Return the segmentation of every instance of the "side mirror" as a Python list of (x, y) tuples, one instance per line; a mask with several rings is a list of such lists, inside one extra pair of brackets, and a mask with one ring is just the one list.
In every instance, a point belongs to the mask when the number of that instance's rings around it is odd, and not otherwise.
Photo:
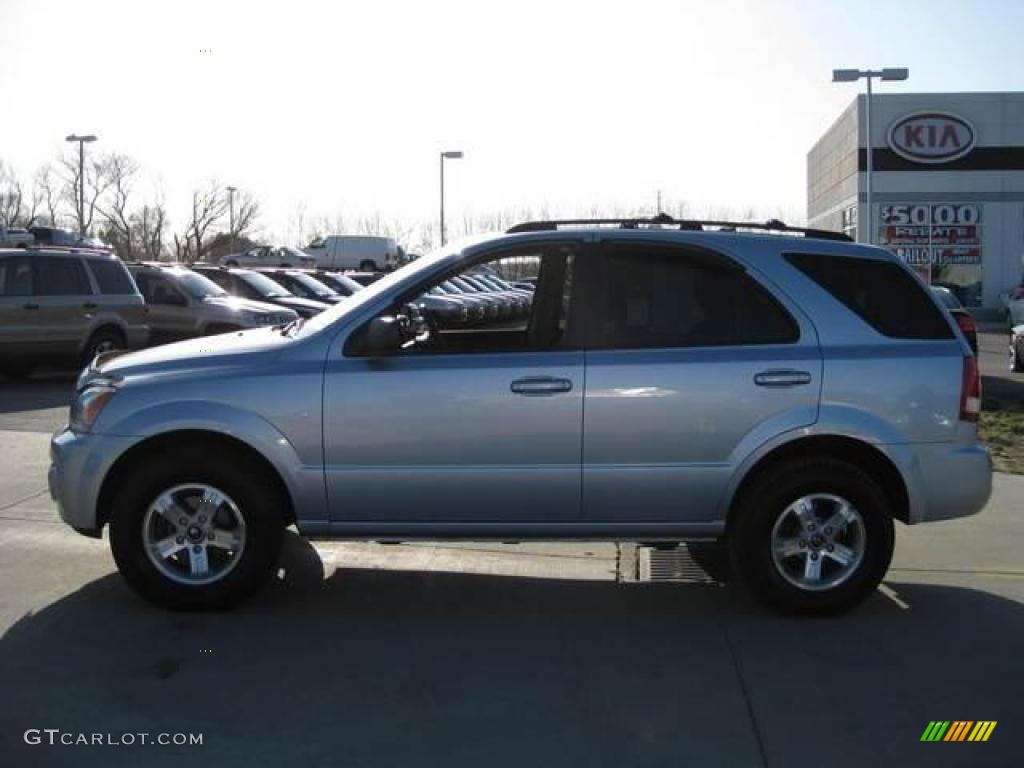
[(388, 355), (398, 350), (404, 342), (400, 319), (394, 316), (384, 316), (376, 317), (366, 326), (361, 346), (361, 353), (366, 356), (379, 356)]

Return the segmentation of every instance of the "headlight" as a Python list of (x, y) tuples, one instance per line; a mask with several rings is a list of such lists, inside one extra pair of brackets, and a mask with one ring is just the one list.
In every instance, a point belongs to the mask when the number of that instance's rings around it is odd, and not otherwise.
[(117, 387), (109, 383), (96, 382), (87, 386), (84, 390), (78, 393), (72, 402), (70, 412), (69, 425), (73, 431), (81, 433), (89, 431), (108, 402), (117, 392)]

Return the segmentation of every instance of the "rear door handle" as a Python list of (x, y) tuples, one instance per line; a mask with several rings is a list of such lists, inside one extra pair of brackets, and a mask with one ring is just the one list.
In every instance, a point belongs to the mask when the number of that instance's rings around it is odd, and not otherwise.
[(778, 370), (768, 370), (757, 373), (754, 377), (754, 383), (759, 386), (776, 388), (797, 386), (809, 384), (812, 379), (811, 374), (806, 371), (783, 369)]
[(39, 309), (39, 305), (36, 303), (30, 303), (23, 304), (23, 308), (27, 310), (35, 310)]
[(82, 307), (88, 309), (93, 309), (97, 308), (97, 304), (93, 302), (87, 302), (82, 305)]
[(572, 390), (572, 383), (569, 379), (548, 377), (529, 377), (513, 381), (510, 386), (513, 393), (529, 396), (542, 396), (568, 392)]

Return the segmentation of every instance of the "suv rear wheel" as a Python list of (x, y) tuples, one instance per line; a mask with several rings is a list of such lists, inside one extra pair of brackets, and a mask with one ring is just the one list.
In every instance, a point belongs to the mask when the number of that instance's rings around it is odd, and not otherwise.
[(371, 260), (364, 260), (360, 262), (359, 267), (360, 271), (367, 272), (377, 272), (377, 266), (375, 262)]
[(112, 551), (119, 570), (131, 586), (146, 599), (169, 608), (200, 609), (229, 607), (252, 594), (271, 574), (280, 550), (284, 526), (279, 490), (264, 478), (267, 471), (243, 455), (230, 451), (207, 452), (202, 450), (154, 456), (131, 474), (117, 494), (112, 505), (110, 538)]
[(1024, 372), (1024, 336), (1019, 336), (1011, 331), (1009, 343), (1009, 371), (1016, 373)]
[(889, 567), (895, 542), (890, 502), (878, 484), (859, 467), (839, 459), (805, 459), (780, 464), (759, 477), (741, 498), (728, 536), (733, 571), (750, 591), (775, 608), (788, 613), (834, 613), (850, 609), (874, 592)]
[(82, 365), (88, 365), (100, 353), (121, 349), (125, 347), (124, 337), (116, 328), (101, 328), (92, 335), (85, 346), (82, 357)]

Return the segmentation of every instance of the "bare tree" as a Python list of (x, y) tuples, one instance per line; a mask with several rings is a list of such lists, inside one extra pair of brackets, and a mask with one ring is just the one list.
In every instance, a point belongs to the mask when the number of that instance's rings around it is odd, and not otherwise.
[(12, 167), (0, 160), (0, 224), (6, 229), (20, 224), (23, 212), (23, 192), (22, 185)]
[(194, 190), (192, 196), (192, 210), (191, 219), (181, 238), (175, 237), (175, 249), (179, 260), (191, 263), (202, 258), (205, 252), (207, 234), (223, 219), (228, 210), (228, 201), (220, 184), (212, 179), (203, 190)]
[(33, 189), (38, 191), (42, 202), (46, 208), (48, 223), (52, 226), (57, 226), (59, 221), (62, 198), (61, 182), (56, 173), (51, 163), (46, 163), (37, 170), (34, 178)]
[[(64, 154), (59, 161), (63, 171), (65, 198), (74, 209), (74, 215), (79, 231), (87, 233), (91, 230), (100, 199), (109, 188), (112, 182), (110, 172), (110, 163), (112, 155), (100, 155), (89, 158), (84, 167), (84, 191), (80, 183), (80, 168), (78, 155), (72, 152)], [(80, 192), (84, 192), (84, 201), (80, 207)]]
[(233, 239), (243, 237), (251, 233), (256, 227), (256, 223), (261, 213), (259, 204), (254, 195), (246, 190), (234, 196), (234, 204), (233, 221), (229, 221), (228, 236)]
[(152, 205), (145, 205), (132, 215), (132, 220), (142, 255), (146, 260), (160, 260), (164, 252), (164, 232), (166, 221), (166, 211), (162, 198)]
[(114, 153), (105, 158), (105, 173), (109, 191), (102, 199), (97, 202), (97, 207), (106, 224), (103, 233), (105, 240), (110, 243), (122, 258), (133, 259), (137, 258), (138, 245), (132, 214), (128, 211), (129, 200), (138, 166), (134, 160), (126, 155)]

